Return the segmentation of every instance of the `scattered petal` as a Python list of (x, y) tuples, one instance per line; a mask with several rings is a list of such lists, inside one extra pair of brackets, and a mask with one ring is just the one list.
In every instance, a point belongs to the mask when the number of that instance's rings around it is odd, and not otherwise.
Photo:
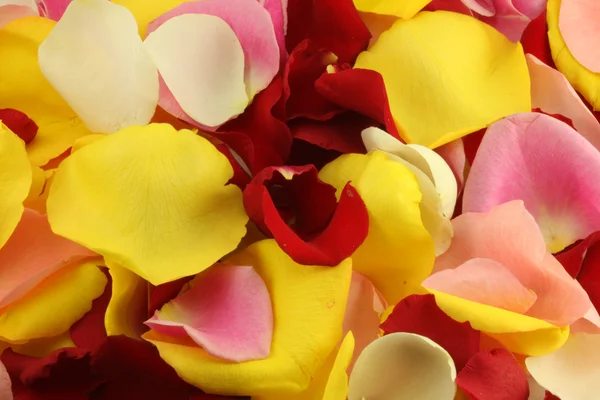
[(560, 2), (560, 11), (558, 25), (561, 34), (570, 52), (579, 63), (588, 70), (595, 73), (600, 73), (600, 51), (599, 53), (600, 43), (596, 39), (600, 33), (599, 26), (597, 22), (598, 15), (600, 15), (600, 4), (592, 0), (569, 0)]
[(35, 0), (0, 0), (0, 28), (15, 20), (32, 16), (39, 16), (38, 8)]
[(403, 19), (408, 19), (412, 18), (428, 4), (432, 0), (407, 0), (400, 2), (392, 0), (354, 0), (354, 3), (357, 9), (362, 12), (367, 12), (375, 14), (389, 15), (396, 16)]
[(27, 144), (31, 142), (35, 137), (38, 131), (38, 127), (33, 120), (32, 120), (25, 114), (19, 111), (11, 109), (0, 109), (0, 121), (10, 130), (22, 139)]
[(10, 378), (3, 363), (0, 360), (0, 398), (4, 400), (13, 400), (12, 386)]

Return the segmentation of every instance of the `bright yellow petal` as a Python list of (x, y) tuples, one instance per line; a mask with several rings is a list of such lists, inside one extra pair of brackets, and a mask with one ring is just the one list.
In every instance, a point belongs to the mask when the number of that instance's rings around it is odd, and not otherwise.
[(579, 63), (572, 54), (568, 48), (559, 30), (559, 15), (561, 4), (561, 0), (549, 0), (547, 6), (548, 36), (553, 59), (558, 70), (563, 73), (576, 90), (584, 96), (587, 101), (591, 104), (594, 110), (600, 110), (600, 74), (592, 72)]
[(193, 1), (195, 0), (161, 0), (157, 1), (139, 0), (112, 0), (113, 3), (124, 6), (129, 9), (134, 16), (137, 22), (140, 36), (143, 40), (145, 38), (147, 27), (149, 23), (163, 14), (172, 9), (185, 2)]
[(26, 147), (32, 164), (36, 166), (43, 166), (50, 160), (60, 155), (70, 147), (76, 139), (90, 133), (75, 113), (45, 79), (38, 65), (38, 48), (40, 44), (47, 36), (54, 26), (56, 22), (40, 17), (30, 17), (14, 21), (0, 29), (0, 77), (0, 108), (11, 108), (23, 112), (35, 122), (39, 128), (37, 135)]
[(105, 314), (105, 327), (108, 335), (124, 335), (135, 339), (139, 339), (144, 330), (143, 322), (148, 319), (148, 310), (147, 306), (148, 298), (148, 285), (146, 281), (132, 272), (106, 260), (112, 280), (112, 292), (110, 301)]
[(71, 153), (73, 153), (78, 150), (85, 146), (103, 138), (107, 135), (103, 134), (91, 134), (80, 138), (76, 140), (73, 144), (71, 151)]
[(375, 14), (390, 15), (399, 17), (404, 19), (408, 19), (413, 17), (427, 5), (432, 1), (430, 0), (354, 0), (354, 3), (357, 9), (362, 12), (369, 12)]
[(307, 266), (296, 264), (278, 246), (274, 240), (263, 240), (225, 261), (231, 265), (251, 265), (262, 277), (270, 293), (274, 311), (274, 329), (270, 355), (266, 359), (237, 363), (216, 359), (192, 343), (179, 339), (162, 336), (151, 331), (143, 337), (155, 344), (164, 360), (171, 365), (184, 380), (208, 392), (229, 395), (269, 396), (280, 399), (306, 390), (314, 376), (342, 338), (342, 325), (351, 278), (351, 263), (349, 259), (334, 267)]
[(76, 347), (71, 338), (70, 332), (66, 331), (56, 336), (52, 337), (31, 340), (24, 344), (16, 344), (11, 346), (12, 350), (17, 353), (34, 357), (44, 357), (56, 350), (68, 347)]
[(393, 117), (403, 139), (408, 143), (414, 143), (434, 148), (482, 128), (508, 115), (531, 110), (529, 75), (522, 47), (519, 43), (512, 43), (502, 34), (490, 26), (469, 16), (448, 12), (423, 12), (409, 20), (399, 20), (367, 51), (360, 54), (354, 67), (378, 71), (383, 76)]
[(25, 150), (25, 145), (23, 141), (0, 122), (0, 248), (4, 245), (16, 227), (21, 218), (24, 209), (23, 202), (26, 198), (32, 184), (32, 169)]
[(47, 205), (50, 224), (56, 233), (93, 250), (156, 285), (201, 272), (234, 249), (245, 234), (245, 225), (248, 219), (243, 206), (241, 191), (237, 186), (226, 184), (234, 173), (228, 159), (205, 139), (188, 130), (177, 131), (168, 124), (153, 124), (145, 127), (129, 127), (83, 147), (62, 162), (55, 175)]
[(385, 153), (377, 151), (367, 155), (351, 154), (342, 156), (324, 167), (319, 175), (320, 179), (338, 188), (338, 196), (347, 182), (351, 181), (364, 201), (369, 213), (369, 232), (365, 241), (352, 256), (354, 270), (367, 276), (390, 304), (395, 304), (407, 295), (411, 294), (430, 273), (433, 267), (435, 252), (433, 239), (422, 223), (420, 210), (421, 194), (417, 179), (405, 166), (389, 158)]
[(103, 272), (93, 263), (85, 263), (80, 265), (64, 268), (47, 278), (37, 287), (23, 298), (0, 310), (0, 339), (9, 342), (15, 342), (56, 336), (68, 330), (74, 322), (78, 320), (91, 309), (93, 300), (100, 296), (104, 291), (107, 279)]
[(569, 335), (569, 327), (558, 327), (542, 320), (494, 307), (474, 302), (444, 293), (430, 290), (435, 296), (437, 304), (445, 313), (458, 322), (468, 321), (473, 328), (488, 334), (499, 341), (514, 353), (533, 356), (539, 356), (553, 352), (562, 346), (566, 341)]

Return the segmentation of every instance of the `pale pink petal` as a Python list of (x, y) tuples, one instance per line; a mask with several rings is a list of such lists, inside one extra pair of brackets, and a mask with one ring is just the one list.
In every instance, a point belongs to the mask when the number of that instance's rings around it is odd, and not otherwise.
[(31, 16), (39, 15), (38, 9), (35, 0), (0, 0), (0, 28), (14, 20)]
[(344, 337), (350, 330), (355, 338), (355, 350), (351, 365), (352, 366), (358, 356), (367, 345), (378, 338), (379, 332), (380, 317), (386, 307), (383, 300), (369, 279), (365, 276), (357, 272), (353, 272), (343, 325), (343, 331)]
[(481, 15), (486, 16), (493, 16), (496, 12), (496, 5), (495, 7), (496, 0), (461, 0), (463, 4), (473, 11)]
[(180, 295), (157, 312), (146, 324), (155, 331), (170, 336), (188, 336), (212, 356), (231, 361), (240, 362), (265, 358), (269, 355), (273, 331), (273, 313), (269, 293), (263, 280), (252, 267), (242, 266), (215, 266), (198, 275)]
[(540, 109), (547, 114), (559, 114), (569, 118), (572, 122), (575, 129), (584, 137), (598, 149), (600, 149), (600, 124), (581, 99), (563, 74), (557, 70), (548, 66), (531, 54), (527, 54), (526, 56), (531, 82), (532, 109)]
[(56, 21), (60, 20), (72, 0), (38, 0), (42, 15), (49, 19)]
[(597, 310), (592, 306), (584, 316), (570, 325), (570, 331), (573, 333), (583, 333), (600, 334), (600, 316)]
[(556, 252), (600, 229), (600, 205), (597, 201), (600, 195), (600, 152), (568, 125), (550, 116), (536, 113), (523, 113), (508, 117), (490, 126), (482, 141), (471, 169), (465, 188), (463, 202), (463, 211), (487, 212), (497, 205), (516, 199), (523, 200), (528, 211), (532, 214), (540, 228), (550, 251)]
[(537, 296), (521, 283), (508, 269), (498, 262), (490, 259), (482, 258), (474, 258), (454, 269), (443, 270), (432, 275), (422, 283), (424, 287), (459, 297), (467, 300), (523, 314), (528, 311), (536, 300)]
[(12, 387), (10, 378), (6, 369), (2, 362), (0, 360), (0, 400), (13, 400)]
[(276, 39), (278, 44), (281, 62), (283, 65), (287, 60), (288, 56), (285, 43), (285, 35), (287, 32), (287, 8), (288, 0), (258, 0), (269, 13), (274, 27)]
[(8, 241), (0, 250), (0, 309), (23, 296), (47, 277), (59, 269), (70, 263), (76, 262), (96, 254), (71, 241), (54, 234), (51, 229), (46, 216), (30, 209), (25, 209), (20, 222)]
[(578, 62), (583, 65), (586, 69), (596, 73), (600, 73), (600, 24), (598, 23), (600, 19), (600, 2), (596, 0), (569, 0), (560, 2), (559, 23), (559, 30), (569, 50)]
[(465, 180), (466, 155), (462, 139), (458, 139), (434, 149), (445, 161), (453, 172), (457, 185), (457, 193), (461, 193)]
[[(166, 22), (175, 17), (187, 14), (203, 14), (219, 17), (229, 25), (237, 37), (244, 53), (244, 81), (246, 85), (246, 91), (250, 100), (259, 92), (266, 88), (278, 71), (280, 63), (280, 52), (278, 44), (271, 12), (276, 13), (274, 0), (269, 0), (269, 11), (262, 7), (260, 3), (255, 0), (205, 0), (184, 3), (159, 17), (148, 26), (148, 37)], [(159, 103), (165, 110), (174, 115), (180, 112), (177, 108), (173, 108), (172, 100), (168, 98), (168, 93), (161, 93), (161, 99)], [(281, 9), (278, 22), (283, 30), (283, 11)], [(189, 37), (181, 37), (181, 41), (189, 40)], [(203, 62), (210, 60), (209, 56)]]

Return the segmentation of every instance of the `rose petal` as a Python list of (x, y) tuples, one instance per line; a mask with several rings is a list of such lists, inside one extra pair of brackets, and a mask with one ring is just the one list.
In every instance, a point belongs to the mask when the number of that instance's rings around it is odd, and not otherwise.
[[(529, 81), (524, 55), (520, 45), (512, 43), (496, 30), (468, 16), (446, 12), (423, 12), (409, 20), (399, 20), (367, 51), (362, 53), (354, 66), (379, 72), (383, 76), (393, 116), (401, 136), (408, 143), (415, 143), (434, 148), (482, 128), (507, 115), (530, 110)], [(426, 49), (420, 44), (425, 42), (429, 44)]]
[(284, 64), (287, 60), (288, 56), (285, 44), (285, 35), (287, 31), (288, 9), (287, 11), (288, 4), (288, 0), (258, 0), (269, 14), (272, 21), (279, 50), (281, 64)]
[(110, 0), (114, 3), (126, 7), (134, 16), (136, 20), (140, 37), (145, 38), (148, 25), (153, 21), (165, 13), (180, 5), (189, 1), (195, 1), (193, 0), (163, 0), (156, 2), (155, 1), (149, 2), (146, 0)]
[[(183, 14), (168, 19), (146, 37), (144, 47), (150, 54), (168, 88), (186, 114), (199, 123), (211, 127), (215, 127), (242, 113), (248, 104), (249, 100), (244, 82), (244, 51), (234, 30), (222, 19), (213, 15), (197, 14)], [(174, 45), (186, 40), (193, 40), (194, 46), (188, 47)]]
[(31, 17), (14, 21), (0, 30), (0, 57), (3, 61), (0, 65), (0, 74), (3, 78), (0, 94), (0, 109), (9, 108), (20, 111), (32, 119), (39, 128), (37, 135), (27, 146), (28, 154), (33, 166), (42, 166), (63, 153), (71, 146), (75, 140), (90, 133), (75, 113), (48, 82), (44, 77), (38, 64), (38, 47), (46, 38), (55, 25), (53, 21), (39, 17)]
[(197, 276), (180, 295), (157, 311), (146, 323), (154, 331), (164, 335), (178, 337), (187, 336), (208, 353), (220, 359), (236, 362), (265, 359), (269, 356), (273, 331), (273, 316), (271, 300), (264, 282), (252, 267), (242, 267), (215, 266)]
[(86, 258), (93, 257), (95, 253), (71, 241), (58, 236), (52, 232), (46, 216), (34, 211), (26, 209), (23, 214), (21, 220), (9, 240), (0, 250), (0, 309), (20, 299), (53, 273), (70, 264), (77, 263)]
[[(457, 186), (457, 195), (461, 193), (463, 189), (466, 177), (466, 154), (463, 139), (458, 139), (436, 148), (436, 152), (441, 156), (451, 169), (454, 175)], [(456, 199), (453, 206), (456, 207)]]
[(593, 335), (580, 333), (571, 335), (565, 345), (553, 353), (544, 356), (527, 358), (525, 362), (529, 371), (537, 382), (563, 400), (592, 400), (596, 395), (599, 389), (600, 365), (600, 335)]
[(422, 196), (415, 175), (403, 165), (389, 158), (385, 153), (376, 151), (367, 155), (352, 154), (344, 155), (324, 167), (319, 174), (319, 178), (337, 188), (340, 197), (343, 189), (350, 180), (366, 205), (369, 215), (369, 232), (367, 238), (352, 256), (354, 270), (367, 276), (384, 297), (388, 303), (394, 304), (415, 290), (415, 286), (428, 276), (431, 270), (435, 253), (433, 240), (423, 225), (419, 205)]
[(599, 52), (600, 43), (596, 39), (600, 32), (599, 26), (597, 23), (597, 19), (600, 14), (600, 4), (592, 0), (570, 0), (560, 2), (560, 11), (558, 25), (561, 34), (570, 52), (579, 63), (588, 70), (595, 73), (600, 73), (600, 50)]
[(45, 17), (55, 21), (57, 21), (61, 19), (66, 10), (69, 5), (73, 0), (37, 0), (39, 4), (38, 5), (41, 9), (42, 13)]
[(24, 209), (23, 202), (27, 198), (32, 181), (32, 169), (27, 156), (23, 142), (0, 121), (0, 172), (0, 215), (0, 249), (7, 242), (18, 224)]
[(38, 8), (35, 0), (0, 0), (0, 28), (15, 20), (32, 16), (39, 16)]
[(542, 62), (547, 65), (554, 68), (555, 67), (550, 48), (548, 37), (547, 15), (545, 9), (540, 15), (529, 23), (522, 36), (521, 43), (524, 49), (525, 53), (528, 53), (534, 56)]
[(27, 144), (33, 140), (37, 134), (39, 127), (27, 115), (19, 111), (11, 109), (0, 109), (0, 120), (10, 130), (22, 139)]
[(357, 9), (362, 12), (367, 12), (375, 14), (392, 15), (404, 19), (409, 19), (413, 17), (432, 0), (407, 0), (400, 2), (392, 0), (354, 0), (354, 3)]
[(508, 269), (498, 262), (491, 259), (481, 258), (473, 258), (456, 268), (443, 270), (432, 275), (422, 283), (424, 287), (456, 296), (464, 299), (523, 314), (527, 312), (537, 300), (537, 296), (521, 283)]
[(232, 395), (262, 395), (268, 393), (278, 393), (280, 397), (301, 392), (306, 389), (320, 367), (341, 339), (341, 329), (351, 278), (351, 264), (349, 260), (336, 267), (305, 266), (294, 263), (278, 246), (274, 240), (264, 240), (253, 245), (225, 262), (231, 265), (248, 265), (253, 267), (265, 282), (272, 298), (274, 323), (273, 340), (268, 358), (251, 362), (233, 363), (213, 357), (200, 348), (173, 337), (168, 338), (151, 331), (143, 336), (158, 347), (162, 357), (172, 366), (183, 379), (207, 392)]
[(466, 185), (463, 200), (463, 210), (484, 212), (499, 204), (515, 199), (523, 200), (528, 211), (534, 216), (543, 234), (549, 250), (553, 252), (559, 251), (577, 240), (582, 239), (600, 228), (600, 209), (594, 201), (600, 194), (600, 189), (592, 184), (600, 174), (600, 153), (586, 140), (566, 124), (547, 115), (534, 113), (524, 113), (512, 116), (496, 123), (489, 128), (480, 146)]
[(525, 372), (511, 353), (504, 349), (494, 349), (490, 350), (482, 350), (471, 358), (465, 367), (457, 374), (456, 381), (457, 386), (473, 400), (527, 400), (529, 397), (529, 386)]
[(581, 99), (564, 76), (559, 71), (546, 65), (532, 55), (526, 55), (531, 81), (532, 106), (534, 109), (539, 108), (544, 112), (550, 114), (560, 114), (570, 119), (573, 123), (573, 127), (595, 147), (600, 150), (600, 124)]
[(444, 349), (426, 337), (408, 333), (394, 333), (383, 337), (375, 341), (365, 348), (359, 357), (352, 371), (349, 381), (349, 400), (374, 399), (393, 399), (402, 400), (406, 399), (423, 400), (433, 398), (441, 400), (453, 400), (457, 389), (454, 380), (456, 376), (456, 370), (451, 357)]
[(135, 125), (145, 125), (150, 122), (158, 101), (158, 74), (150, 56), (144, 51), (134, 18), (126, 8), (104, 0), (74, 0), (68, 8), (64, 15), (39, 48), (38, 59), (42, 73), (73, 109), (91, 131), (103, 133), (113, 133), (124, 127)]
[(472, 328), (468, 322), (460, 323), (454, 320), (444, 313), (437, 305), (433, 295), (412, 295), (405, 298), (394, 307), (392, 312), (380, 326), (386, 334), (401, 332), (414, 333), (428, 338), (439, 344), (451, 355), (458, 371), (462, 369), (470, 358), (480, 349), (480, 333)]
[(3, 363), (0, 360), (0, 397), (4, 400), (13, 400), (12, 386), (10, 378)]
[(48, 201), (48, 215), (53, 230), (63, 236), (80, 243), (141, 276), (156, 285), (200, 272), (236, 247), (244, 233), (247, 220), (243, 207), (241, 191), (233, 185), (224, 186), (232, 175), (232, 169), (226, 157), (220, 153), (205, 139), (187, 130), (177, 131), (168, 125), (154, 124), (145, 127), (131, 127), (85, 146), (66, 159), (57, 170)]

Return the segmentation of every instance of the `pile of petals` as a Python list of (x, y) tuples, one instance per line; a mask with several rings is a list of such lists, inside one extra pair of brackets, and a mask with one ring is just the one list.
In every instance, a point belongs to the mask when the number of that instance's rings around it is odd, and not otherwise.
[(600, 112), (600, 2), (596, 0), (0, 0), (0, 400), (597, 400), (600, 394)]

